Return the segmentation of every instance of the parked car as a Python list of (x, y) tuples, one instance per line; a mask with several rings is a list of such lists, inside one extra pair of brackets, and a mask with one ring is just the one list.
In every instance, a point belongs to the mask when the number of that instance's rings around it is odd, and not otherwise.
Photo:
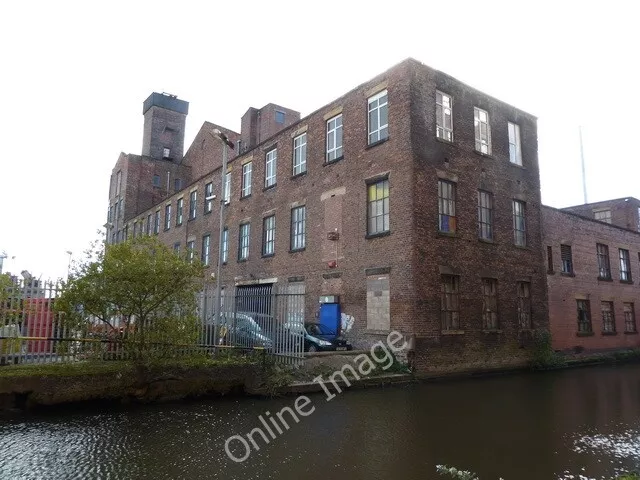
[(352, 344), (347, 340), (336, 333), (326, 326), (319, 323), (304, 323), (304, 350), (308, 352), (327, 351), (348, 351), (353, 349)]
[(237, 313), (233, 314), (224, 314), (222, 317), (222, 323), (219, 329), (220, 343), (231, 345), (246, 347), (256, 347), (271, 348), (273, 343), (256, 320), (247, 314), (243, 313)]

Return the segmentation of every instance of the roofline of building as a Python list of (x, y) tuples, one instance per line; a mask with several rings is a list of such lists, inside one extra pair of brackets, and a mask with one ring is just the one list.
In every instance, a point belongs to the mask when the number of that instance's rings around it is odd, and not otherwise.
[[(583, 220), (613, 228), (634, 234), (640, 236), (640, 232), (630, 229), (611, 224), (597, 220), (593, 218), (584, 216), (573, 212), (566, 211), (562, 209), (545, 205), (541, 205), (541, 207), (561, 213), (565, 215), (576, 217)], [(625, 198), (630, 198), (628, 197), (622, 197)]]
[(562, 207), (562, 209), (567, 209), (581, 207), (591, 206), (600, 204), (604, 203), (621, 201), (631, 199), (635, 200), (639, 202), (640, 202), (640, 200), (635, 197), (631, 196), (627, 196), (623, 197), (620, 197), (620, 198), (604, 200), (596, 202), (592, 202), (583, 204), (579, 204), (565, 207)]

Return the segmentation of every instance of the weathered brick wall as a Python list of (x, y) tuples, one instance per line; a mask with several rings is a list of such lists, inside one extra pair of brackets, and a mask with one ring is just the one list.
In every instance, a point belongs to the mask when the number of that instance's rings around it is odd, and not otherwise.
[(170, 148), (170, 158), (178, 161), (182, 158), (184, 151), (184, 136), (186, 119), (186, 115), (171, 110), (156, 106), (152, 106), (144, 115), (145, 118), (143, 136), (142, 155), (157, 159), (162, 159), (164, 146)]
[[(414, 212), (415, 244), (414, 257), (418, 314), (410, 326), (416, 335), (416, 361), (420, 369), (437, 369), (439, 363), (457, 363), (460, 369), (487, 361), (498, 365), (515, 361), (514, 357), (527, 357), (530, 351), (519, 348), (531, 334), (519, 330), (517, 319), (516, 281), (531, 282), (532, 328), (548, 328), (546, 289), (541, 252), (540, 189), (537, 153), (537, 127), (535, 118), (475, 90), (440, 72), (416, 63), (412, 88), (412, 140), (415, 157)], [(460, 275), (460, 328), (465, 333), (454, 335), (443, 334), (440, 317), (441, 273)], [(457, 186), (456, 216), (457, 230), (454, 235), (438, 233), (438, 178), (455, 181)], [(482, 277), (497, 278), (499, 332), (485, 333), (482, 328)], [(453, 96), (453, 144), (436, 139), (435, 101), (436, 89)], [(493, 193), (494, 209), (494, 240), (489, 243), (478, 238), (478, 188)], [(492, 155), (488, 156), (475, 152), (474, 127), (474, 105), (489, 112), (492, 142)], [(512, 199), (526, 201), (527, 247), (514, 246)], [(520, 124), (523, 166), (512, 165), (509, 160), (507, 120)]]
[[(638, 255), (640, 251), (640, 234), (545, 206), (542, 210), (543, 226), (543, 246), (552, 248), (552, 270), (547, 276), (549, 295), (549, 310), (553, 347), (558, 350), (570, 349), (579, 347), (590, 350), (640, 346), (640, 339), (636, 333), (625, 333), (623, 309), (623, 302), (635, 303), (636, 310), (640, 308), (640, 291), (637, 284), (640, 279), (640, 270), (638, 266)], [(578, 336), (577, 298), (590, 301), (593, 336)], [(596, 242), (608, 245), (609, 251), (612, 281), (598, 280), (599, 273), (596, 251)], [(614, 303), (616, 335), (603, 335), (600, 301), (610, 301)], [(629, 249), (633, 284), (621, 283), (618, 249)], [(560, 249), (561, 244), (570, 245), (572, 251), (574, 276), (562, 275)]]
[(640, 230), (640, 216), (639, 212), (640, 204), (640, 200), (632, 197), (622, 198), (564, 208), (562, 210), (574, 213), (592, 219), (594, 218), (594, 212), (598, 210), (611, 209), (611, 223), (620, 227), (632, 230)]

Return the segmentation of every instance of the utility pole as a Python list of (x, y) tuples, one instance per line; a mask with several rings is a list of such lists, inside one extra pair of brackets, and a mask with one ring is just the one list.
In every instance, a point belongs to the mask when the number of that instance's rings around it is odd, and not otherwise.
[(582, 126), (579, 126), (579, 134), (580, 148), (581, 162), (582, 172), (583, 194), (584, 204), (588, 203), (587, 195), (586, 174), (585, 163), (583, 143)]
[(225, 208), (227, 204), (226, 199), (226, 178), (228, 158), (228, 148), (234, 149), (234, 143), (228, 139), (228, 137), (218, 129), (215, 129), (209, 133), (223, 143), (223, 155), (221, 171), (221, 192), (219, 218), (219, 232), (218, 255), (218, 262), (216, 278), (216, 302), (214, 307), (215, 317), (215, 329), (221, 324), (221, 269), (224, 254), (223, 247), (224, 225), (224, 218)]

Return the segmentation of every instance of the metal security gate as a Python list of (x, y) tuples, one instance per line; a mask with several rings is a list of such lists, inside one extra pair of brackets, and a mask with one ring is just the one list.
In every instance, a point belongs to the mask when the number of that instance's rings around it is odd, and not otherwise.
[(304, 284), (293, 283), (284, 285), (272, 284), (246, 285), (224, 288), (221, 294), (220, 319), (216, 319), (215, 302), (215, 285), (206, 285), (200, 301), (203, 321), (203, 341), (204, 345), (227, 346), (236, 346), (246, 348), (263, 348), (278, 361), (290, 364), (301, 364), (304, 358), (304, 323), (305, 301)]

